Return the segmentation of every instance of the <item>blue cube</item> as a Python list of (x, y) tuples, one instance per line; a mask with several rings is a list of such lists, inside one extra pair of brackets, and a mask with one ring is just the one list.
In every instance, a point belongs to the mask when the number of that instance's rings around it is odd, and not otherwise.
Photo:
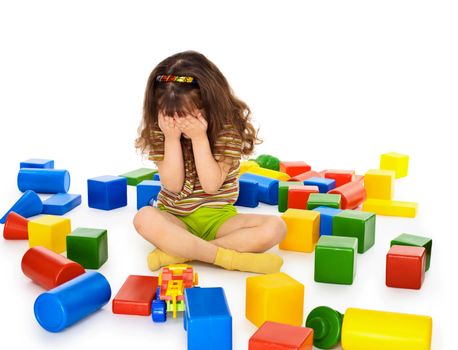
[(323, 178), (317, 177), (313, 177), (303, 181), (304, 185), (315, 186), (319, 187), (319, 192), (322, 193), (326, 193), (335, 188), (336, 186), (336, 181), (333, 179)]
[(239, 181), (243, 181), (248, 180), (258, 183), (259, 190), (258, 195), (259, 201), (267, 204), (276, 205), (278, 204), (278, 188), (279, 180), (255, 174), (249, 173), (245, 173), (240, 176)]
[(161, 185), (160, 181), (150, 180), (145, 180), (137, 185), (137, 210), (145, 206), (150, 205), (151, 200), (157, 200), (158, 194), (161, 189)]
[(160, 181), (160, 176), (158, 172), (153, 175), (153, 180)]
[(259, 202), (259, 186), (256, 180), (246, 178), (240, 178), (239, 183), (239, 195), (237, 200), (235, 203), (236, 206), (241, 206), (253, 208), (258, 206)]
[(327, 235), (332, 235), (332, 227), (333, 217), (342, 211), (341, 209), (332, 208), (330, 207), (321, 206), (314, 209), (312, 210), (320, 212), (320, 236)]
[(29, 159), (20, 163), (20, 168), (42, 168), (53, 169), (54, 167), (54, 160), (32, 158), (34, 159)]
[(63, 215), (81, 204), (81, 195), (77, 194), (59, 193), (46, 199), (43, 203), (43, 209), (42, 214), (58, 215)]
[(88, 207), (105, 210), (110, 210), (122, 207), (127, 205), (127, 178), (107, 175), (94, 178), (87, 180), (88, 188)]
[(187, 332), (188, 350), (232, 350), (232, 317), (227, 302), (223, 288), (203, 288), (195, 287), (185, 289), (184, 295), (185, 303), (184, 328)]

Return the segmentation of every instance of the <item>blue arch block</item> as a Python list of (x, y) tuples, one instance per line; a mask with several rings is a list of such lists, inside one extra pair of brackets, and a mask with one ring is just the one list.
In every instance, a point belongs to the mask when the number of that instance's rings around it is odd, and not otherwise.
[(240, 180), (245, 181), (250, 181), (258, 183), (258, 189), (259, 187), (258, 195), (259, 201), (267, 204), (276, 205), (278, 204), (278, 186), (279, 180), (270, 178), (263, 176), (249, 173), (245, 173), (240, 176)]
[(237, 200), (235, 203), (236, 206), (241, 206), (253, 208), (258, 206), (259, 202), (259, 187), (258, 182), (252, 179), (248, 178), (242, 178), (242, 176), (239, 180), (239, 195)]

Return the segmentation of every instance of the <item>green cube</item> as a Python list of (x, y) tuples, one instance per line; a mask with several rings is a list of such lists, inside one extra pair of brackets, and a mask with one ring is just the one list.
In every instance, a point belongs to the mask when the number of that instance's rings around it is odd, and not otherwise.
[(312, 210), (318, 207), (323, 206), (339, 209), (340, 209), (341, 198), (341, 194), (335, 194), (315, 193), (311, 193), (307, 202), (307, 210)]
[(155, 172), (156, 174), (158, 170), (145, 168), (141, 168), (124, 174), (119, 175), (119, 176), (127, 178), (127, 181), (128, 185), (132, 186), (136, 186), (144, 180), (152, 180), (154, 176)]
[(356, 253), (359, 239), (351, 237), (327, 236), (321, 236), (315, 248), (315, 257), (314, 280), (317, 282), (341, 284), (352, 284), (356, 273)]
[(335, 236), (339, 236), (354, 237), (358, 239), (358, 253), (363, 253), (373, 246), (375, 242), (375, 228), (376, 218), (376, 214), (352, 210), (343, 210), (342, 212), (334, 216), (333, 221), (333, 227), (332, 234)]
[(298, 182), (290, 181), (292, 182), (284, 181), (279, 181), (278, 200), (278, 211), (280, 212), (284, 212), (287, 210), (288, 202), (288, 188), (293, 185), (300, 186), (304, 186), (303, 182)]
[(400, 235), (391, 241), (391, 246), (396, 245), (412, 246), (419, 247), (424, 247), (426, 250), (426, 270), (428, 270), (430, 266), (432, 247), (432, 239), (427, 237), (413, 235), (404, 233)]
[(103, 229), (85, 228), (77, 228), (66, 237), (67, 241), (67, 258), (81, 264), (84, 268), (91, 269), (98, 269), (107, 261), (108, 257), (107, 230)]

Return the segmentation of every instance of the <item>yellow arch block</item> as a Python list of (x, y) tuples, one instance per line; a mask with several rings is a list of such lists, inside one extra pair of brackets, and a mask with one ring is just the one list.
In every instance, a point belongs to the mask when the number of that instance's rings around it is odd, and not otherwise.
[(291, 176), (285, 173), (269, 169), (258, 167), (252, 167), (247, 170), (247, 172), (256, 174), (271, 178), (280, 180), (281, 181), (288, 181), (291, 177)]
[(303, 252), (312, 252), (319, 238), (320, 232), (320, 213), (316, 211), (289, 208), (281, 216), (287, 227), (287, 233), (284, 239), (279, 245), (280, 249)]
[(414, 202), (410, 202), (396, 201), (377, 199), (367, 199), (363, 204), (362, 210), (368, 212), (369, 212), (381, 215), (392, 216), (407, 217), (414, 218), (417, 212), (418, 204)]
[(43, 246), (57, 253), (61, 253), (66, 251), (66, 237), (71, 231), (71, 224), (70, 219), (59, 216), (49, 215), (45, 215), (37, 219), (29, 221), (28, 225), (29, 239), (29, 243), (30, 247), (39, 246)]

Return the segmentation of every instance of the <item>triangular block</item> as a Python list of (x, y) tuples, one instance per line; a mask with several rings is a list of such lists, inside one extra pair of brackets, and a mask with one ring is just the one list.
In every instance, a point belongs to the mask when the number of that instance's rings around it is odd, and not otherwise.
[(13, 240), (24, 239), (24, 240), (28, 239), (28, 220), (22, 216), (14, 212), (10, 212), (7, 217), (4, 227), (3, 234), (4, 238)]
[(0, 224), (4, 224), (9, 213), (13, 211), (20, 215), (24, 217), (28, 217), (40, 214), (43, 209), (43, 205), (41, 200), (39, 196), (32, 190), (27, 190), (20, 198), (5, 214), (0, 220)]

